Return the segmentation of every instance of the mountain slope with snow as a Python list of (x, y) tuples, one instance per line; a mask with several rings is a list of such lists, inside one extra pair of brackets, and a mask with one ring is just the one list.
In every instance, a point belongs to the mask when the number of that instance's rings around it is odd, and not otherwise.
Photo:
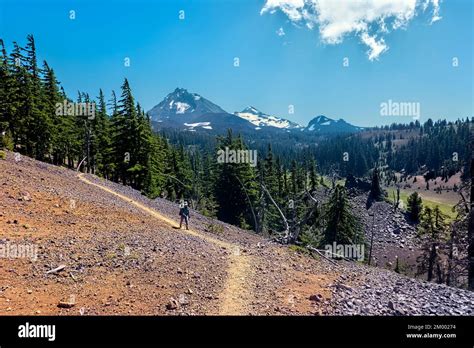
[(349, 123), (342, 119), (336, 120), (327, 117), (323, 115), (321, 115), (312, 119), (304, 130), (304, 131), (314, 133), (328, 134), (341, 133), (348, 133), (357, 132), (362, 130), (365, 128), (355, 126)]
[(173, 92), (169, 94), (157, 105), (148, 112), (152, 120), (159, 122), (168, 119), (178, 117), (181, 115), (187, 115), (200, 116), (209, 113), (227, 113), (221, 107), (204, 98), (198, 94), (189, 92), (185, 89), (181, 88), (176, 88)]
[(234, 114), (239, 117), (246, 120), (256, 126), (256, 129), (260, 129), (263, 127), (273, 127), (283, 129), (290, 129), (303, 128), (299, 124), (285, 119), (270, 115), (266, 114), (251, 106), (249, 106), (240, 112), (235, 112)]

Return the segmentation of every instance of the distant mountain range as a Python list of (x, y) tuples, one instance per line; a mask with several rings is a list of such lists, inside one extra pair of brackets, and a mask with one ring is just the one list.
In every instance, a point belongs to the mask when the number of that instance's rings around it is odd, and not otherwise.
[(257, 132), (275, 134), (283, 132), (300, 132), (323, 135), (328, 134), (353, 133), (364, 129), (363, 128), (352, 125), (341, 119), (336, 120), (320, 115), (311, 120), (306, 127), (286, 119), (265, 113), (252, 106), (248, 106), (239, 112), (229, 113), (216, 104), (196, 93), (191, 93), (182, 88), (177, 88), (169, 94), (158, 104), (148, 112), (156, 129), (172, 128), (194, 132), (196, 131), (221, 134), (230, 128), (235, 131), (250, 134)]

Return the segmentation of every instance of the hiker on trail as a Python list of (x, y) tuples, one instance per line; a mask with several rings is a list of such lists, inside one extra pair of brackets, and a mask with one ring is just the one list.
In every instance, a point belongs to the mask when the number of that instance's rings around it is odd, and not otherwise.
[(179, 214), (181, 218), (180, 219), (180, 223), (179, 227), (181, 230), (183, 219), (185, 222), (186, 226), (186, 230), (188, 230), (188, 223), (190, 216), (190, 214), (188, 206), (188, 202), (185, 202), (180, 205), (180, 209)]

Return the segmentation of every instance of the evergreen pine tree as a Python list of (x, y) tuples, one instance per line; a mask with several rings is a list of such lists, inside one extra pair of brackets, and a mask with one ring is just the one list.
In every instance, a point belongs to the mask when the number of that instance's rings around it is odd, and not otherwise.
[(312, 159), (310, 163), (310, 187), (312, 191), (315, 190), (318, 185), (316, 170), (316, 164), (314, 159)]
[(375, 200), (375, 201), (379, 201), (383, 200), (384, 195), (382, 189), (380, 185), (380, 177), (379, 172), (377, 168), (374, 168), (373, 171), (372, 177), (370, 194), (371, 198)]
[(423, 207), (421, 198), (415, 190), (408, 198), (407, 201), (407, 211), (409, 214), (411, 220), (415, 222), (419, 222), (421, 213)]
[[(248, 228), (254, 224), (250, 205), (254, 205), (256, 192), (255, 181), (255, 174), (249, 163), (219, 163), (218, 168), (217, 181), (215, 187), (215, 195), (218, 208), (217, 213), (217, 217), (221, 220), (244, 228)], [(248, 150), (240, 137), (234, 138), (231, 130), (228, 130), (227, 136), (219, 138), (218, 149), (224, 151), (226, 147), (232, 150)]]
[(324, 209), (323, 218), (326, 226), (323, 232), (322, 245), (335, 243), (340, 244), (359, 244), (364, 243), (363, 229), (361, 224), (357, 217), (352, 212), (348, 200), (346, 189), (340, 185), (336, 185), (334, 190), (328, 202), (325, 204)]
[(26, 133), (26, 154), (39, 160), (45, 160), (47, 155), (50, 151), (51, 141), (51, 132), (52, 126), (51, 117), (48, 113), (44, 103), (45, 100), (44, 91), (41, 84), (40, 73), (38, 68), (35, 43), (34, 39), (32, 35), (28, 35), (26, 48), (24, 50), (26, 54), (24, 58), (26, 72), (25, 76), (25, 80), (21, 90), (24, 97), (22, 108), (27, 126), (25, 129)]

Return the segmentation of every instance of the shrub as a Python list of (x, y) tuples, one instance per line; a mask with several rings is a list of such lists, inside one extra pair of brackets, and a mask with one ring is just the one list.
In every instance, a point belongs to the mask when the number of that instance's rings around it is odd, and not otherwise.
[(207, 225), (205, 230), (208, 232), (215, 234), (221, 234), (224, 232), (224, 228), (223, 226), (219, 224), (214, 224), (212, 223)]

